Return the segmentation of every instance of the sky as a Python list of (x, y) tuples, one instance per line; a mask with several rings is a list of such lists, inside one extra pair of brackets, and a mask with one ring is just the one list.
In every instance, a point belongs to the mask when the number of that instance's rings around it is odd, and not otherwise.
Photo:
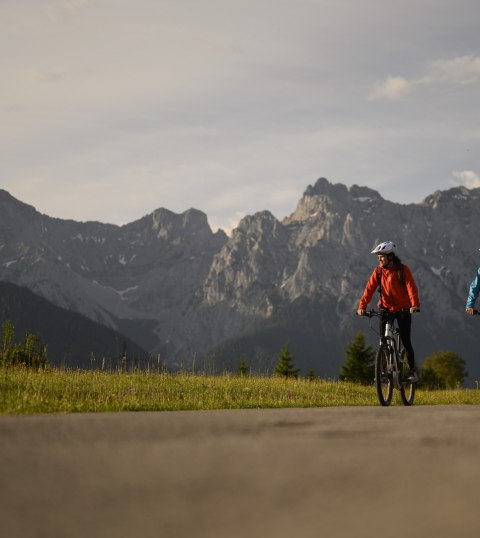
[(480, 187), (480, 2), (476, 0), (173, 0), (0, 0), (0, 187), (48, 216), (79, 221), (91, 220), (120, 225), (132, 222), (162, 207), (179, 214), (193, 207), (206, 213), (213, 231), (220, 227), (229, 232), (243, 216), (267, 209), (280, 219), (292, 213), (306, 188), (320, 177), (349, 186), (356, 184), (376, 189), (386, 199), (400, 203), (418, 203), (431, 193), (459, 185)]

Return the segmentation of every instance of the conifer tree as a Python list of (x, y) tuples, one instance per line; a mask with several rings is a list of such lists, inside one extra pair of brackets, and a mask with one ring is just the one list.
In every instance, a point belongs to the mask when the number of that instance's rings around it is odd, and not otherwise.
[(239, 364), (237, 370), (237, 374), (240, 376), (247, 376), (249, 373), (249, 366), (247, 362), (243, 359), (242, 359)]
[(374, 379), (374, 370), (375, 352), (371, 346), (367, 346), (365, 342), (365, 337), (362, 332), (358, 332), (352, 341), (349, 343), (345, 352), (347, 359), (345, 364), (340, 367), (340, 374), (339, 379), (343, 381), (350, 381), (365, 384), (370, 384)]
[(274, 370), (274, 374), (279, 376), (283, 376), (286, 378), (292, 377), (296, 379), (298, 376), (299, 369), (294, 369), (294, 357), (291, 353), (287, 343), (282, 348), (280, 354), (278, 358), (278, 362)]

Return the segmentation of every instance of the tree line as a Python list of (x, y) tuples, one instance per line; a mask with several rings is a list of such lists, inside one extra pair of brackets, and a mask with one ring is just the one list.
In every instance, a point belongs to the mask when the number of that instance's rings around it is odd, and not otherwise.
[[(43, 345), (38, 335), (28, 331), (19, 342), (15, 342), (15, 331), (12, 322), (4, 322), (0, 332), (0, 366), (11, 366), (20, 365), (39, 369), (48, 366), (47, 353), (47, 347)], [(447, 389), (460, 387), (467, 376), (464, 359), (452, 351), (442, 350), (427, 357), (420, 370), (419, 386), (428, 389)], [(372, 346), (366, 344), (365, 334), (358, 332), (351, 342), (347, 346), (345, 352), (346, 358), (345, 362), (340, 368), (339, 380), (367, 385), (373, 383), (375, 374), (375, 357), (376, 353)], [(273, 372), (275, 376), (298, 379), (300, 369), (295, 367), (295, 358), (289, 348), (288, 344), (284, 344), (277, 358), (277, 363)], [(249, 375), (249, 364), (243, 359), (239, 364), (236, 374), (244, 376)], [(306, 374), (308, 380), (313, 380), (318, 377), (312, 368)]]
[[(464, 359), (452, 351), (440, 350), (426, 358), (420, 370), (420, 375), (418, 386), (430, 390), (437, 390), (459, 388), (468, 375)], [(375, 360), (376, 352), (372, 346), (366, 344), (365, 336), (362, 332), (358, 332), (352, 341), (348, 343), (345, 351), (346, 361), (340, 368), (339, 380), (368, 385), (374, 383), (375, 371)], [(297, 379), (299, 371), (294, 365), (295, 358), (289, 349), (288, 344), (284, 344), (280, 352), (277, 364), (274, 370), (274, 375)], [(242, 360), (237, 371), (241, 375), (247, 375), (249, 370), (247, 362)], [(310, 370), (306, 377), (311, 380), (317, 378), (314, 371)]]
[[(421, 367), (418, 385), (429, 390), (456, 388), (461, 386), (468, 373), (465, 368), (466, 365), (464, 359), (454, 352), (447, 350), (440, 350), (427, 357)], [(364, 384), (371, 384), (374, 380), (374, 365), (376, 352), (371, 346), (366, 344), (364, 333), (359, 332), (349, 344), (346, 349), (346, 362), (341, 366), (339, 379)]]

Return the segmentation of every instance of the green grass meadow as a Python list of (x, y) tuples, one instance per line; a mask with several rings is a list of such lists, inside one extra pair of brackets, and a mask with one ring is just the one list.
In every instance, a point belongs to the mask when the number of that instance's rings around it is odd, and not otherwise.
[[(374, 386), (364, 386), (353, 383), (323, 380), (289, 379), (274, 377), (223, 375), (217, 376), (139, 372), (72, 371), (52, 368), (38, 371), (23, 367), (1, 367), (0, 372), (0, 415), (14, 415), (48, 413), (203, 410), (220, 409), (355, 406), (379, 406)], [(441, 391), (417, 390), (415, 405), (480, 404), (480, 391), (475, 389), (458, 389)], [(394, 391), (393, 405), (402, 405), (398, 391)]]

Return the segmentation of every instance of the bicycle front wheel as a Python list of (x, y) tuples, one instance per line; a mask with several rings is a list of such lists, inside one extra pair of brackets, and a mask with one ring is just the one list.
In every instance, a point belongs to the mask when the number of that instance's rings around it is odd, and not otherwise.
[(404, 405), (409, 406), (413, 405), (415, 395), (416, 383), (405, 381), (409, 375), (409, 371), (408, 362), (406, 358), (406, 354), (405, 350), (402, 350), (401, 359), (402, 376), (401, 377), (402, 381), (402, 385), (400, 391), (402, 401)]
[(381, 405), (384, 406), (389, 406), (392, 400), (393, 388), (393, 379), (392, 374), (389, 370), (388, 365), (388, 357), (389, 349), (385, 346), (380, 346), (377, 352), (375, 363), (375, 384), (378, 397)]

